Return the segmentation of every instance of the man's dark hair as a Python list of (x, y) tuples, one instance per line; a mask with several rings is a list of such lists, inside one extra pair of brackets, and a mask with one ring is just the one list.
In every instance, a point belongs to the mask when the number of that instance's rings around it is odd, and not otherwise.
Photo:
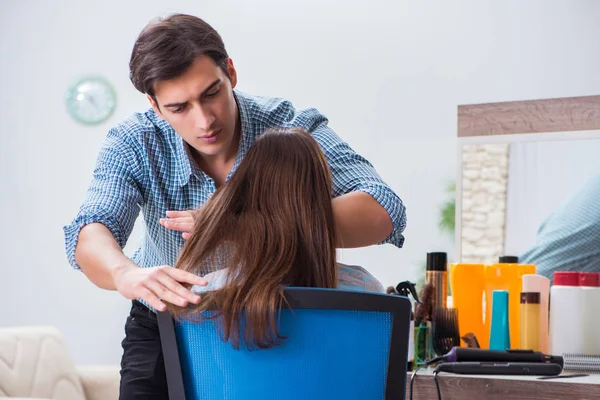
[(199, 56), (206, 55), (212, 58), (228, 77), (227, 65), (228, 55), (221, 37), (215, 29), (200, 18), (191, 15), (181, 14), (174, 14), (164, 18), (160, 19), (147, 25), (138, 36), (133, 48), (130, 61), (130, 78), (135, 88), (141, 92), (149, 95), (156, 101), (155, 97), (154, 84), (158, 81), (175, 78), (183, 74)]

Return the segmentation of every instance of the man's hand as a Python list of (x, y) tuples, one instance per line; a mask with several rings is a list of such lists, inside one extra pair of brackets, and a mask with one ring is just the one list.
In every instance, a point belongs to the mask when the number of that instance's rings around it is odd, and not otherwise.
[(200, 303), (200, 297), (189, 290), (182, 283), (193, 285), (205, 286), (208, 282), (203, 278), (188, 272), (176, 269), (169, 266), (160, 266), (148, 268), (141, 268), (133, 264), (127, 264), (114, 269), (112, 273), (117, 291), (127, 298), (132, 299), (140, 298), (144, 300), (153, 307), (159, 311), (166, 311), (166, 306), (163, 301), (184, 307), (190, 302), (196, 304)]
[(168, 229), (177, 231), (182, 232), (182, 236), (184, 240), (189, 239), (194, 226), (194, 216), (201, 210), (195, 210), (191, 211), (166, 211), (167, 218), (161, 218), (159, 222), (163, 226)]

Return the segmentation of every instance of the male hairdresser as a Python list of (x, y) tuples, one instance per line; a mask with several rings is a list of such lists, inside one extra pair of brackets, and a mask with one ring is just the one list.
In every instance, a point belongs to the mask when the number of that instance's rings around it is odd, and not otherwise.
[[(361, 247), (383, 242), (402, 247), (406, 216), (402, 201), (379, 176), (371, 164), (355, 152), (327, 126), (327, 119), (314, 109), (296, 110), (289, 101), (251, 96), (235, 90), (238, 75), (219, 34), (209, 25), (197, 17), (178, 14), (152, 23), (145, 27), (135, 42), (130, 59), (130, 77), (134, 87), (147, 96), (151, 109), (135, 114), (111, 129), (100, 151), (87, 196), (73, 222), (64, 228), (67, 254), (70, 263), (101, 288), (118, 291), (133, 302), (131, 313), (126, 322), (121, 367), (120, 399), (168, 399), (166, 380), (155, 310), (165, 310), (165, 302), (181, 305), (200, 302), (200, 298), (187, 289), (187, 285), (206, 284), (203, 278), (172, 268), (193, 223), (192, 210), (199, 208), (234, 172), (256, 137), (271, 126), (302, 127), (312, 132), (325, 154), (333, 177), (332, 201), (340, 247)], [(141, 245), (131, 260), (122, 251), (141, 209), (146, 230)], [(207, 266), (207, 273), (219, 269), (219, 265)]]

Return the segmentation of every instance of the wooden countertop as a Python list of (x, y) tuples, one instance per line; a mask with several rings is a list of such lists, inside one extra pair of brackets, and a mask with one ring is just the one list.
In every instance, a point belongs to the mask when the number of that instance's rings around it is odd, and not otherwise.
[[(600, 399), (600, 374), (590, 374), (586, 377), (540, 380), (535, 376), (461, 375), (441, 373), (438, 376), (442, 400), (477, 400), (481, 399), (490, 400), (561, 400), (565, 399), (574, 400)], [(431, 370), (423, 370), (418, 372), (413, 385), (413, 400), (434, 400), (438, 398), (436, 389)], [(408, 375), (406, 400), (410, 400), (410, 371)], [(565, 376), (578, 373), (576, 372), (565, 372)]]

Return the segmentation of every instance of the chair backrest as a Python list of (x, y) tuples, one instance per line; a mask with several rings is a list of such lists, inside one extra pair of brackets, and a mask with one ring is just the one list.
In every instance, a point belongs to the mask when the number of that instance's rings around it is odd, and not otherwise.
[(287, 288), (284, 293), (291, 308), (282, 310), (279, 325), (280, 333), (286, 336), (281, 345), (265, 350), (247, 350), (243, 344), (238, 351), (221, 339), (218, 319), (196, 323), (174, 320), (169, 313), (159, 313), (158, 320), (171, 399), (295, 399), (405, 399), (407, 359), (411, 305), (406, 297), (331, 289), (299, 288)]

